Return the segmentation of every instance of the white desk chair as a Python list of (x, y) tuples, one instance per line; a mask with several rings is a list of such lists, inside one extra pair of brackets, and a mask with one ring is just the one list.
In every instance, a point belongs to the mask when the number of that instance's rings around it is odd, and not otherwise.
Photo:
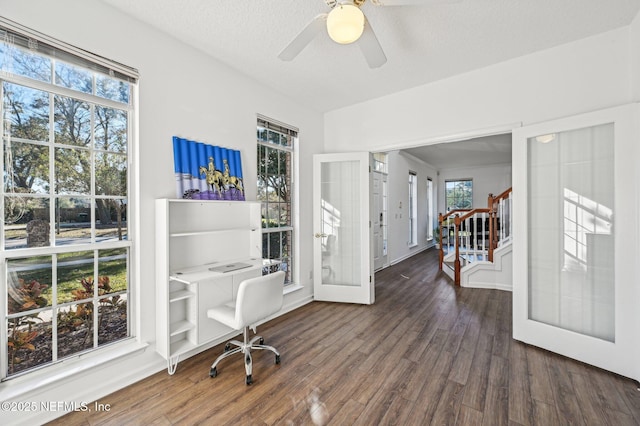
[[(244, 336), (244, 342), (233, 340), (225, 345), (224, 353), (217, 358), (211, 367), (210, 377), (217, 377), (217, 365), (222, 359), (240, 352), (244, 354), (247, 386), (252, 383), (252, 364), (251, 349), (266, 349), (275, 353), (275, 363), (280, 364), (280, 354), (274, 347), (265, 345), (262, 336), (254, 336), (249, 342), (249, 330), (250, 326), (255, 332), (255, 324), (281, 310), (283, 303), (283, 287), (285, 275), (285, 271), (279, 271), (259, 277), (248, 279), (240, 283), (234, 307), (225, 305), (209, 309), (207, 313), (208, 317), (220, 322), (238, 331), (243, 330)], [(231, 351), (231, 345), (238, 346)]]

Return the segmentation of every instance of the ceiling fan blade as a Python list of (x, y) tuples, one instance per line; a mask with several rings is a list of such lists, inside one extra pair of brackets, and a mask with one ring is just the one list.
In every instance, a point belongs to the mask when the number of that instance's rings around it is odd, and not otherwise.
[(371, 0), (374, 5), (379, 6), (407, 6), (414, 5), (418, 6), (423, 5), (447, 3), (457, 3), (463, 0)]
[(359, 46), (370, 68), (378, 68), (388, 61), (377, 38), (369, 22), (365, 16), (365, 25), (363, 33), (357, 43)]
[(291, 61), (321, 32), (326, 28), (326, 24), (327, 14), (320, 14), (313, 19), (278, 55), (278, 58), (285, 61)]

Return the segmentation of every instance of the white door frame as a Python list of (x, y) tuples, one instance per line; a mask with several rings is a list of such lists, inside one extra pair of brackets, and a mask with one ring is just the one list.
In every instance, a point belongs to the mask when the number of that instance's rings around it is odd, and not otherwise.
[[(371, 246), (373, 240), (370, 216), (371, 184), (370, 157), (370, 152), (359, 152), (355, 153), (315, 154), (313, 160), (313, 214), (314, 280), (314, 299), (318, 300), (351, 303), (372, 304), (375, 300), (373, 265), (373, 254)], [(353, 256), (354, 262), (359, 262), (358, 267), (360, 271), (359, 285), (341, 285), (337, 283), (323, 283), (323, 269), (322, 248), (323, 238), (327, 238), (323, 233), (321, 193), (321, 164), (331, 162), (358, 162), (359, 185), (355, 189), (361, 195), (360, 199), (358, 216), (360, 229), (359, 256)], [(350, 182), (344, 181), (345, 188)], [(345, 226), (342, 222), (339, 226)]]
[[(637, 267), (640, 254), (640, 228), (638, 219), (640, 210), (640, 174), (638, 170), (640, 125), (639, 121), (640, 111), (638, 104), (632, 104), (537, 124), (516, 129), (513, 133), (513, 272), (513, 338), (640, 381), (640, 339), (637, 334), (640, 329), (640, 316), (638, 312), (640, 301), (640, 281), (638, 277)], [(611, 342), (549, 325), (529, 319), (528, 260), (528, 201), (527, 139), (535, 136), (594, 126), (614, 122), (615, 143), (614, 148), (615, 199), (614, 203), (615, 261), (615, 341)]]

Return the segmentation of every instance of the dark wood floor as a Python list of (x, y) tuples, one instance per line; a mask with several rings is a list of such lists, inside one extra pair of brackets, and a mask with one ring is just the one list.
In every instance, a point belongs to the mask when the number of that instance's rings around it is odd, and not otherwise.
[(636, 382), (516, 341), (511, 338), (511, 293), (493, 290), (454, 288), (450, 280), (437, 270), (437, 251), (429, 250), (376, 274), (376, 303), (372, 306), (314, 302), (263, 325), (258, 332), (282, 352), (282, 364), (276, 365), (270, 352), (257, 352), (254, 356), (254, 385), (245, 386), (242, 357), (227, 358), (219, 367), (219, 377), (209, 378), (209, 365), (222, 350), (222, 345), (180, 363), (174, 377), (164, 371), (99, 400), (112, 406), (108, 413), (72, 413), (53, 423), (64, 425), (123, 425), (262, 424), (308, 425), (319, 424), (348, 425), (354, 424), (445, 425), (557, 425), (640, 425), (640, 392)]

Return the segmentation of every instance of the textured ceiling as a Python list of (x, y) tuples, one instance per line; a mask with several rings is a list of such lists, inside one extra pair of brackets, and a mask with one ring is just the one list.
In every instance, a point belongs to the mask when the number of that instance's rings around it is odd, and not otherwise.
[(486, 136), (458, 142), (446, 143), (423, 146), (402, 150), (440, 169), (478, 167), (497, 165), (510, 164), (512, 160), (512, 139), (511, 134), (501, 134), (503, 135)]
[(329, 11), (324, 0), (101, 0), (207, 53), (232, 67), (314, 109), (323, 112), (375, 98), (603, 32), (630, 24), (640, 8), (640, 0), (427, 0), (423, 6), (377, 7), (369, 0), (362, 8), (377, 36), (388, 60), (381, 68), (369, 69), (357, 45), (337, 45), (324, 32), (316, 38), (291, 62), (281, 62), (276, 56), (314, 16)]

